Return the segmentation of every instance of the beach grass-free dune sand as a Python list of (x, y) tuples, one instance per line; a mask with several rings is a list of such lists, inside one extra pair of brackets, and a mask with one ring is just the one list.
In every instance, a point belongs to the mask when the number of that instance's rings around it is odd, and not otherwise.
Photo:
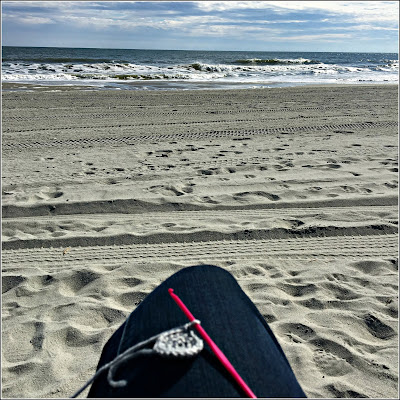
[(209, 263), (221, 266), (232, 273), (266, 319), (281, 344), (300, 383), (309, 398), (353, 397), (398, 398), (398, 188), (397, 85), (351, 85), (270, 89), (197, 91), (115, 91), (67, 90), (51, 86), (46, 90), (3, 92), (2, 185), (2, 397), (69, 397), (94, 373), (103, 345), (142, 299), (171, 274), (186, 266)]

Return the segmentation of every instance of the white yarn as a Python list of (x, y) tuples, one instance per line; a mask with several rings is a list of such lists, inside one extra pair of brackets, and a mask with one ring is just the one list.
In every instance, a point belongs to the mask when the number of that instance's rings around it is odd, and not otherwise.
[[(155, 354), (167, 357), (176, 357), (181, 358), (188, 357), (192, 357), (202, 351), (204, 345), (202, 340), (193, 332), (192, 328), (194, 324), (200, 324), (200, 320), (193, 320), (191, 322), (176, 328), (163, 332), (137, 344), (129, 348), (118, 356), (112, 361), (104, 365), (70, 398), (75, 398), (88, 386), (104, 371), (108, 368), (107, 380), (111, 387), (123, 387), (127, 384), (126, 380), (115, 381), (113, 377), (116, 371), (121, 364), (140, 355), (148, 355)], [(153, 348), (145, 348), (145, 346), (151, 345), (154, 342)]]
[(155, 343), (153, 350), (157, 353), (164, 356), (189, 357), (196, 355), (203, 349), (203, 342), (192, 330), (177, 328), (160, 334)]

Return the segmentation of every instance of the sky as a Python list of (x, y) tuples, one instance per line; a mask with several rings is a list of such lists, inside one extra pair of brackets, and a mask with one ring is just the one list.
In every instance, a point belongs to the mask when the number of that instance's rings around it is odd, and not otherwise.
[(279, 1), (122, 1), (118, 2), (106, 1), (2, 1), (2, 46), (70, 47), (93, 48), (148, 49), (283, 51), (372, 52), (398, 52), (398, 41), (399, 3), (394, 1)]

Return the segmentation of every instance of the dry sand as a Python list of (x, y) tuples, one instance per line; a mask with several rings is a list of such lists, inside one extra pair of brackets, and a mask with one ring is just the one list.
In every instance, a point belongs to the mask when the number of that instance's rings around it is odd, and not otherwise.
[(398, 397), (398, 283), (397, 212), (398, 190), (397, 87), (370, 85), (217, 91), (75, 91), (3, 92), (3, 202), (2, 353), (3, 397), (68, 397), (93, 374), (103, 345), (136, 305), (166, 277), (186, 266), (202, 263), (216, 264), (231, 272), (271, 325), (308, 397)]

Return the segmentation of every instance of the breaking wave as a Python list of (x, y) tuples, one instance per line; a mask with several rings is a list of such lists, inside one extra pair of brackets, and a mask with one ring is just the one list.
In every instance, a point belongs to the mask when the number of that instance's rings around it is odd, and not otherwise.
[(248, 65), (246, 64), (265, 65), (277, 65), (298, 64), (316, 64), (320, 63), (319, 61), (299, 58), (301, 59), (264, 59), (253, 58), (249, 59), (240, 59), (235, 61), (235, 64), (241, 64)]
[(27, 49), (11, 48), (3, 55), (2, 70), (2, 81), (13, 82), (50, 82), (76, 84), (80, 82), (98, 84), (110, 82), (131, 83), (135, 81), (198, 82), (213, 84), (226, 83), (262, 84), (311, 83), (390, 82), (398, 83), (398, 55), (394, 53), (376, 54), (371, 53), (359, 54), (331, 53), (275, 53), (227, 52), (158, 51), (143, 50), (63, 49), (39, 48)]

